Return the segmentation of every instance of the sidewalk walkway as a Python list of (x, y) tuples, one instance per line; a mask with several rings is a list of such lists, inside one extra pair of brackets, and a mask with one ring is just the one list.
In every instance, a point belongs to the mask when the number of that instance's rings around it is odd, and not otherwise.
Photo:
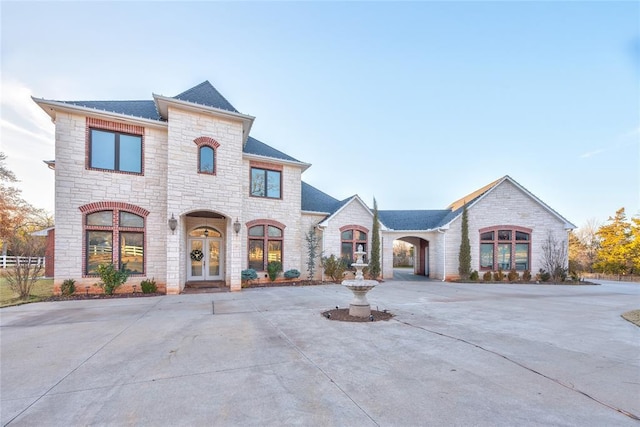
[(250, 289), (237, 293), (201, 294), (128, 299), (74, 301), (32, 304), (0, 309), (0, 409), (2, 425), (21, 426), (129, 425), (304, 426), (524, 425), (637, 426), (631, 414), (640, 415), (640, 328), (622, 319), (619, 314), (640, 307), (640, 285), (612, 283), (600, 286), (485, 285), (387, 281), (367, 294), (373, 308), (390, 310), (397, 316), (388, 322), (346, 323), (328, 320), (320, 315), (321, 311), (350, 303), (351, 294), (339, 285)]

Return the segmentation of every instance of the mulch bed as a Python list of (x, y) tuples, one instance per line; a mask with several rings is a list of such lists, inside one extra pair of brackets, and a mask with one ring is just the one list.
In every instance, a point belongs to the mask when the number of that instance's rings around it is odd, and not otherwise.
[(386, 321), (392, 318), (393, 314), (387, 311), (371, 310), (371, 314), (374, 319), (350, 316), (348, 307), (343, 309), (335, 309), (323, 312), (322, 316), (331, 320), (343, 321), (348, 322), (365, 322)]
[(135, 298), (159, 296), (166, 295), (163, 293), (147, 293), (137, 292), (135, 293), (122, 293), (110, 295), (104, 294), (76, 294), (61, 296), (63, 295), (56, 296), (52, 296), (42, 300), (43, 301), (59, 301), (82, 300), (105, 299)]
[(329, 281), (309, 280), (297, 280), (293, 281), (285, 281), (263, 282), (256, 282), (242, 283), (242, 289), (251, 288), (276, 287), (295, 286), (308, 286), (330, 284), (334, 283)]

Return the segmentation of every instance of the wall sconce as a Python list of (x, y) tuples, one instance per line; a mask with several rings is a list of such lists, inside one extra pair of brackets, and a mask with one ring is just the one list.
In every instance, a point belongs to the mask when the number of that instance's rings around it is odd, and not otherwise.
[(172, 233), (172, 235), (177, 226), (177, 218), (176, 220), (173, 213), (172, 216), (168, 221), (169, 228), (171, 229)]
[(238, 234), (240, 232), (241, 226), (240, 221), (239, 223), (238, 217), (235, 222), (233, 224), (233, 228), (236, 234)]

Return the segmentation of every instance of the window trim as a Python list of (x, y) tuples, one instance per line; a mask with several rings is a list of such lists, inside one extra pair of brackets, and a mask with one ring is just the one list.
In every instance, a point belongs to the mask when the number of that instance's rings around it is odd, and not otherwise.
[[(202, 136), (195, 139), (194, 142), (197, 147), (197, 165), (196, 169), (198, 174), (217, 176), (217, 163), (218, 152), (217, 150), (221, 145), (214, 139), (210, 137)], [(204, 147), (210, 147), (213, 151), (213, 172), (203, 171), (200, 169), (201, 163), (201, 152)]]
[[(132, 273), (131, 276), (138, 277), (146, 274), (148, 241), (147, 236), (147, 218), (150, 212), (138, 206), (127, 203), (107, 201), (87, 204), (79, 208), (82, 214), (83, 232), (83, 236), (82, 257), (83, 261), (82, 270), (82, 277), (86, 278), (99, 276), (94, 273), (88, 273), (88, 232), (95, 231), (107, 231), (112, 233), (112, 255), (111, 262), (119, 268), (121, 262), (120, 233), (133, 232), (143, 234), (143, 249), (142, 272)], [(87, 225), (87, 216), (100, 211), (112, 211), (112, 226), (101, 226)], [(122, 211), (134, 214), (143, 218), (143, 227), (120, 227), (120, 213)]]
[[(285, 231), (286, 225), (274, 220), (260, 219), (247, 222), (245, 225), (247, 229), (247, 268), (249, 268), (250, 262), (249, 255), (250, 241), (263, 241), (263, 270), (257, 270), (255, 271), (263, 272), (267, 271), (268, 257), (268, 245), (269, 241), (277, 241), (281, 242), (281, 263), (284, 264), (285, 254)], [(256, 226), (264, 226), (264, 236), (249, 236), (249, 229)], [(268, 227), (270, 226), (277, 228), (281, 231), (281, 236), (277, 237), (270, 237), (268, 234)]]
[[(116, 173), (129, 175), (144, 176), (145, 170), (145, 128), (141, 126), (124, 123), (118, 123), (91, 117), (87, 117), (85, 128), (85, 169), (94, 171)], [(92, 146), (91, 131), (95, 129), (100, 131), (113, 133), (117, 135), (121, 134), (129, 136), (135, 136), (140, 137), (140, 172), (122, 171), (115, 168), (119, 159), (115, 160), (114, 169), (109, 169), (99, 168), (91, 166), (92, 155), (91, 148)]]
[[(513, 269), (520, 271), (531, 270), (531, 265), (532, 229), (519, 226), (505, 225), (486, 227), (478, 230), (478, 236), (479, 242), (478, 246), (479, 262), (478, 260), (479, 271), (498, 271), (498, 247), (502, 244), (509, 244), (511, 248), (509, 261), (511, 269), (502, 271), (507, 271)], [(524, 270), (518, 270), (515, 264), (516, 244), (528, 244), (527, 256), (528, 268)], [(482, 259), (482, 249), (483, 245), (491, 244), (493, 248), (493, 265), (490, 267), (484, 267), (481, 265)], [(508, 240), (499, 240), (498, 231), (511, 231), (511, 238)], [(528, 234), (528, 240), (520, 240), (516, 239), (517, 231)], [(481, 235), (488, 232), (494, 232), (493, 240), (483, 240)]]
[[(249, 169), (249, 196), (260, 199), (277, 200), (283, 200), (283, 170), (284, 168), (280, 165), (276, 165), (268, 163), (251, 161)], [(252, 178), (254, 169), (263, 170), (265, 175), (265, 186), (267, 182), (267, 172), (277, 172), (279, 175), (279, 197), (271, 197), (267, 196), (267, 189), (265, 188), (265, 196), (255, 195), (252, 192)]]

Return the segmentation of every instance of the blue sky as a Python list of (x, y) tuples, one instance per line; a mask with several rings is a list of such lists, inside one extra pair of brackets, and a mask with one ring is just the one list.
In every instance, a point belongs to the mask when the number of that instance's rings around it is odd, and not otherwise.
[(207, 79), (241, 112), (257, 117), (251, 133), (255, 138), (312, 165), (302, 179), (340, 200), (356, 193), (371, 206), (374, 196), (380, 209), (440, 209), (468, 193), (507, 174), (579, 227), (592, 218), (604, 221), (624, 206), (629, 216), (640, 213), (640, 10), (639, 2), (234, 2), (1, 2), (1, 67), (2, 97), (0, 150), (9, 155), (8, 166), (19, 176), (24, 197), (34, 205), (53, 211), (53, 174), (41, 161), (54, 158), (54, 126), (29, 96), (66, 100), (152, 99), (152, 93), (173, 96)]

